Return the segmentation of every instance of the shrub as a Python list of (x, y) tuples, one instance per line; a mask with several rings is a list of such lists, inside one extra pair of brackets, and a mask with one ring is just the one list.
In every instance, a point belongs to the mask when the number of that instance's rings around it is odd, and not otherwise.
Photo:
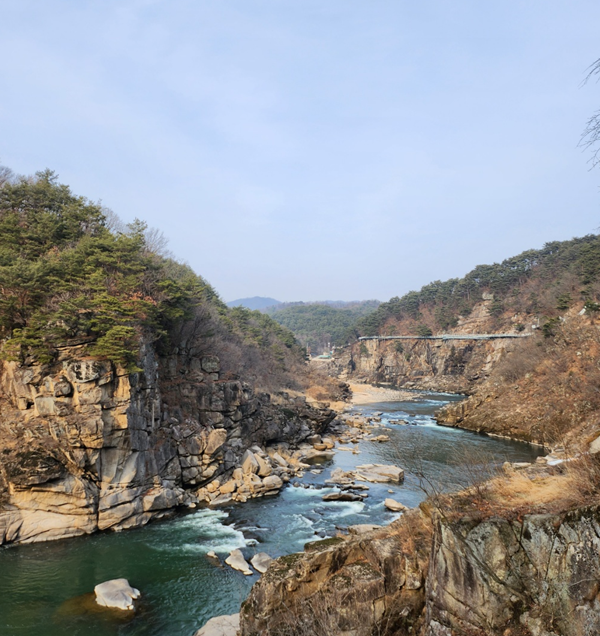
[(565, 293), (560, 295), (557, 299), (557, 303), (556, 306), (559, 311), (563, 311), (568, 310), (572, 303), (572, 299), (569, 293)]
[(423, 324), (419, 324), (417, 328), (417, 334), (422, 337), (428, 337), (433, 335), (433, 333), (431, 329), (427, 326)]
[(541, 329), (543, 334), (545, 338), (549, 338), (554, 336), (561, 322), (559, 318), (553, 318), (548, 320), (542, 325)]

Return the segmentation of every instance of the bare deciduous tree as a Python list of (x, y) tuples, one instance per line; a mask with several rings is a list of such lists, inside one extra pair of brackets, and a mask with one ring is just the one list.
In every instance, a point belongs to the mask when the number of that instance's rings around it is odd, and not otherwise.
[[(593, 168), (600, 163), (600, 147), (597, 142), (600, 142), (600, 110), (598, 110), (588, 119), (579, 144), (584, 147), (593, 149), (592, 157), (590, 159)], [(583, 83), (584, 85), (594, 77), (598, 78), (600, 75), (600, 57), (588, 68), (588, 72)]]
[(0, 188), (6, 184), (12, 182), (15, 177), (13, 171), (9, 168), (5, 166), (0, 165)]
[(126, 233), (126, 225), (121, 219), (118, 215), (109, 208), (102, 206), (101, 211), (105, 218), (105, 225), (108, 230), (114, 233)]

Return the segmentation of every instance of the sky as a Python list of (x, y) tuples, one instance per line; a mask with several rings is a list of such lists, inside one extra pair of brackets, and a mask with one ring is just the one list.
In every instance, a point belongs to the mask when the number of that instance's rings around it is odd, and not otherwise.
[(74, 192), (106, 206), (127, 222), (139, 217), (168, 236), (170, 250), (213, 285), (225, 300), (258, 295), (285, 301), (388, 299), (433, 281), (462, 276), (478, 264), (497, 262), (551, 240), (564, 240), (596, 231), (600, 224), (600, 168), (590, 170), (590, 152), (578, 146), (587, 119), (600, 107), (600, 83), (583, 83), (587, 69), (599, 56), (600, 2), (583, 0), (451, 0), (0, 0), (0, 162), (23, 175), (50, 167)]

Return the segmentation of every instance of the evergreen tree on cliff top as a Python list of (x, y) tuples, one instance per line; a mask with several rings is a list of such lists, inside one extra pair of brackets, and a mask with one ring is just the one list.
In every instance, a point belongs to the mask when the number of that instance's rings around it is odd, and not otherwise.
[(5, 168), (0, 175), (0, 337), (3, 341), (2, 352), (5, 358), (26, 361), (29, 357), (44, 364), (54, 359), (56, 346), (63, 344), (87, 343), (90, 355), (107, 358), (130, 369), (134, 368), (141, 334), (144, 330), (156, 338), (164, 336), (170, 325), (190, 312), (193, 305), (202, 299), (219, 300), (214, 291), (187, 267), (161, 257), (149, 250), (145, 235), (147, 226), (138, 220), (117, 233), (109, 229), (105, 212), (100, 206), (72, 193), (68, 186), (59, 183), (52, 171), (39, 172), (32, 178), (14, 178)]
[(9, 169), (0, 166), (0, 356), (23, 363), (50, 363), (56, 358), (58, 346), (84, 344), (87, 355), (112, 361), (131, 371), (136, 370), (141, 338), (155, 342), (159, 348), (169, 345), (171, 335), (185, 324), (203, 322), (203, 340), (227, 341), (216, 353), (237, 352), (228, 365), (236, 369), (263, 361), (271, 374), (303, 360), (302, 350), (291, 332), (263, 314), (239, 308), (228, 309), (211, 286), (187, 266), (165, 255), (166, 238), (137, 219), (129, 225), (122, 224), (110, 211), (71, 192), (69, 187), (59, 183), (56, 174), (47, 170), (30, 177), (15, 177)]

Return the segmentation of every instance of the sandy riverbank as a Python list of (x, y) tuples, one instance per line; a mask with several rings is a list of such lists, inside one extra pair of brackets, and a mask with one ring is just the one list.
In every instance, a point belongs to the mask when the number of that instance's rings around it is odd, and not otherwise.
[(380, 402), (403, 401), (413, 401), (416, 397), (414, 392), (374, 386), (366, 384), (349, 383), (352, 393), (352, 405), (365, 405)]

